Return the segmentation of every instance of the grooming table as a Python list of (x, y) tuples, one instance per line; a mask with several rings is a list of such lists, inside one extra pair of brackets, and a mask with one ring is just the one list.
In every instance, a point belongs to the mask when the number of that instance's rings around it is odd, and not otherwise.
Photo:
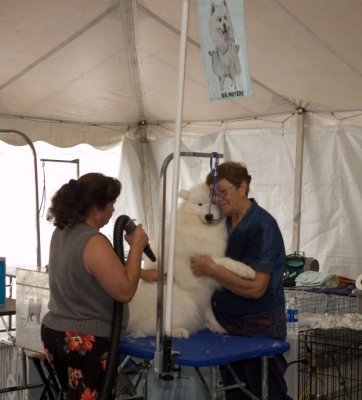
[[(267, 358), (283, 353), (289, 350), (289, 343), (279, 340), (267, 337), (255, 336), (236, 336), (224, 334), (217, 334), (207, 330), (203, 330), (187, 339), (182, 339), (172, 338), (172, 351), (174, 364), (195, 367), (214, 367), (232, 362), (262, 357), (263, 379), (262, 385), (266, 387), (267, 394)], [(140, 338), (135, 338), (131, 336), (127, 336), (121, 340), (121, 354), (136, 357), (141, 359), (152, 360), (155, 355), (156, 337), (152, 336)], [(244, 385), (239, 383), (239, 387)], [(211, 392), (210, 395), (214, 396)]]

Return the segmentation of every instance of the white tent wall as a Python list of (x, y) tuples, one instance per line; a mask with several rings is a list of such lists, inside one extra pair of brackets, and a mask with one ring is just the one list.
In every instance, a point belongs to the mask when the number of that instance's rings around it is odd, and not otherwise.
[[(352, 117), (348, 114), (340, 114), (338, 118), (334, 115), (305, 113), (304, 152), (300, 230), (300, 249), (306, 256), (316, 258), (320, 263), (320, 270), (354, 278), (358, 276), (361, 270), (362, 250), (360, 244), (362, 240), (362, 221), (359, 215), (362, 202), (362, 180), (360, 176), (360, 166), (362, 162), (362, 126), (360, 116)], [(280, 117), (280, 121), (257, 120), (243, 121), (220, 125), (217, 133), (201, 136), (190, 132), (182, 138), (182, 151), (200, 152), (217, 152), (225, 154), (223, 160), (242, 161), (248, 166), (252, 179), (250, 195), (275, 216), (282, 231), (285, 242), (287, 255), (293, 251), (292, 245), (296, 139), (296, 115)], [(188, 188), (194, 183), (204, 180), (209, 170), (209, 160), (183, 156), (180, 167), (180, 187)], [(157, 139), (150, 142), (152, 187), (158, 188), (159, 172), (163, 161), (173, 150), (173, 139)], [(153, 195), (154, 213), (156, 224), (158, 212), (157, 189)], [(172, 162), (167, 175), (172, 177)]]
[[(299, 249), (308, 256), (318, 258), (322, 271), (335, 273), (353, 278), (359, 275), (361, 269), (362, 249), (362, 221), (360, 217), (362, 194), (362, 180), (360, 176), (360, 166), (362, 162), (362, 116), (343, 113), (337, 115), (305, 113), (302, 193)], [(252, 176), (251, 195), (277, 219), (284, 237), (287, 253), (292, 252), (293, 209), (296, 133), (296, 115), (281, 115), (277, 117), (229, 122), (203, 126), (196, 124), (185, 127), (181, 145), (181, 151), (225, 154), (221, 161), (232, 160), (245, 162)], [(43, 180), (40, 158), (81, 158), (81, 174), (92, 171), (102, 172), (118, 177), (123, 185), (122, 194), (117, 202), (114, 217), (107, 228), (107, 234), (111, 239), (113, 224), (118, 215), (127, 214), (151, 229), (150, 237), (153, 242), (157, 240), (159, 220), (159, 197), (160, 171), (165, 158), (173, 152), (174, 139), (171, 132), (156, 126), (149, 126), (146, 130), (152, 139), (148, 141), (150, 182), (153, 210), (147, 212), (144, 188), (145, 178), (140, 141), (132, 135), (124, 137), (122, 145), (106, 151), (97, 150), (91, 147), (58, 148), (36, 141), (40, 192)], [(11, 146), (1, 142), (1, 185), (7, 189), (3, 191), (1, 203), (2, 236), (0, 242), (0, 253), (8, 258), (13, 265), (35, 265), (36, 242), (34, 216), (34, 184), (31, 152), (28, 146)], [(210, 168), (210, 162), (208, 158), (181, 157), (179, 187), (187, 189), (196, 182), (203, 181)], [(43, 265), (47, 263), (46, 254), (50, 232), (41, 228)], [(167, 170), (168, 209), (170, 205), (170, 195), (173, 161)], [(9, 257), (10, 246), (15, 247), (13, 255)], [(49, 192), (51, 183), (48, 179), (47, 186)], [(147, 215), (152, 215), (153, 220), (148, 220)], [(24, 162), (25, 168), (18, 168)]]
[[(293, 210), (294, 167), (295, 148), (296, 118), (292, 116), (280, 116), (279, 121), (256, 120), (219, 124), (215, 133), (202, 135), (188, 131), (187, 135), (182, 137), (181, 152), (198, 152), (211, 153), (216, 152), (224, 155), (218, 162), (229, 161), (240, 161), (247, 164), (252, 180), (250, 195), (271, 212), (279, 222), (285, 238), (287, 248), (291, 249)], [(210, 160), (205, 158), (185, 156), (181, 158), (179, 188), (187, 189), (194, 184), (201, 181), (205, 181), (206, 176), (210, 171)], [(152, 177), (152, 187), (158, 189), (161, 166), (166, 157), (173, 152), (173, 138), (150, 141), (151, 158), (154, 162), (149, 166), (153, 170)], [(154, 192), (153, 200), (155, 221), (158, 222), (159, 213), (157, 192)], [(172, 165), (171, 161), (167, 174), (167, 188), (171, 189)], [(168, 212), (170, 205), (170, 197), (167, 201)]]
[(139, 140), (132, 140), (125, 138), (123, 142), (119, 167), (117, 178), (121, 180), (122, 186), (121, 194), (116, 203), (113, 221), (114, 223), (117, 217), (124, 214), (128, 215), (138, 223), (142, 223), (147, 230), (147, 211), (145, 206), (144, 175), (141, 157), (141, 145)]
[(258, 203), (269, 211), (276, 219), (283, 233), (287, 252), (291, 252), (292, 246), (294, 174), (295, 168), (296, 124), (296, 117), (291, 117), (285, 124), (274, 124), (267, 128), (257, 129), (233, 130), (225, 132), (226, 148), (226, 159), (234, 161), (240, 160), (245, 163), (252, 178), (249, 196), (255, 198)]
[[(0, 142), (0, 168), (1, 196), (0, 219), (1, 223), (0, 238), (0, 250), (1, 256), (6, 257), (7, 266), (24, 265), (29, 265), (36, 269), (37, 253), (36, 221), (35, 212), (35, 205), (34, 162), (33, 155), (29, 146), (11, 146), (4, 143)], [(21, 162), (25, 167), (20, 167)]]
[(334, 272), (351, 277), (356, 277), (361, 273), (362, 255), (361, 247), (362, 239), (362, 220), (360, 216), (362, 201), (362, 182), (360, 168), (362, 161), (362, 141), (361, 118), (338, 119), (334, 116), (308, 114), (305, 140), (302, 197), (301, 240), (304, 251), (308, 254), (312, 254), (321, 261), (322, 270), (328, 272)]
[[(35, 203), (35, 183), (33, 155), (28, 145), (12, 146), (0, 141), (0, 178), (1, 196), (0, 219), (1, 223), (0, 238), (0, 255), (7, 258), (7, 269), (14, 272), (16, 266), (37, 270), (37, 249)], [(99, 150), (85, 144), (67, 148), (61, 148), (42, 142), (37, 142), (33, 144), (36, 150), (37, 160), (39, 192), (39, 205), (42, 205), (42, 198), (45, 193), (45, 201), (39, 213), (40, 226), (41, 258), (42, 268), (48, 263), (48, 249), (50, 241), (50, 237), (54, 227), (46, 219), (46, 213), (50, 203), (51, 197), (59, 187), (71, 178), (76, 178), (77, 171), (76, 165), (65, 162), (45, 162), (44, 171), (42, 159), (65, 160), (79, 159), (80, 174), (96, 171), (109, 175), (117, 176), (121, 159), (121, 145), (105, 150)], [(112, 236), (112, 226), (108, 225), (102, 230), (111, 240)]]

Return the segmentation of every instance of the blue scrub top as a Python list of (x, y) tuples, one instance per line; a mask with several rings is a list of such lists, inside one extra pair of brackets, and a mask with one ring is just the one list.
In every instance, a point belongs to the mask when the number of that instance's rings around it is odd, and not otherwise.
[(226, 256), (245, 263), (253, 268), (256, 272), (266, 272), (271, 274), (270, 282), (266, 292), (260, 299), (249, 299), (235, 294), (225, 288), (220, 291), (215, 292), (212, 299), (212, 305), (215, 316), (220, 322), (229, 319), (237, 319), (241, 320), (246, 317), (262, 315), (278, 310), (283, 310), (285, 306), (285, 302), (283, 286), (283, 276), (286, 266), (286, 259), (284, 243), (280, 230), (276, 221), (267, 211), (260, 207), (254, 199), (251, 199), (252, 203), (246, 214), (234, 230), (231, 230), (231, 219), (229, 216), (226, 221), (229, 237), (226, 252)]

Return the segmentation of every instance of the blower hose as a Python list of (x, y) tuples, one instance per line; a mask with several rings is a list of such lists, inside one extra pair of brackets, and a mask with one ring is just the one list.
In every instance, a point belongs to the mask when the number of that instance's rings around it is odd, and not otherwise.
[[(117, 301), (113, 301), (113, 311), (110, 344), (107, 361), (104, 379), (99, 398), (101, 400), (108, 400), (112, 399), (112, 393), (119, 363), (120, 351), (120, 344), (123, 313), (123, 304)], [(124, 255), (123, 236), (123, 232), (130, 220), (129, 216), (123, 215), (118, 217), (115, 223), (113, 234), (113, 246), (117, 255), (123, 264), (125, 263)]]

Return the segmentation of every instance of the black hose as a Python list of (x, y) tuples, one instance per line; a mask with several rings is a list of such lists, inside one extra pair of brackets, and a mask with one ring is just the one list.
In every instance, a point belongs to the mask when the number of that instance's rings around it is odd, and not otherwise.
[[(99, 398), (101, 400), (108, 400), (112, 399), (112, 393), (119, 363), (120, 351), (120, 344), (123, 313), (123, 304), (117, 301), (113, 301), (113, 311), (110, 344), (107, 361), (104, 379)], [(123, 264), (125, 263), (124, 255), (123, 236), (123, 232), (130, 219), (127, 215), (123, 215), (118, 217), (115, 223), (113, 234), (113, 246), (116, 253)]]

